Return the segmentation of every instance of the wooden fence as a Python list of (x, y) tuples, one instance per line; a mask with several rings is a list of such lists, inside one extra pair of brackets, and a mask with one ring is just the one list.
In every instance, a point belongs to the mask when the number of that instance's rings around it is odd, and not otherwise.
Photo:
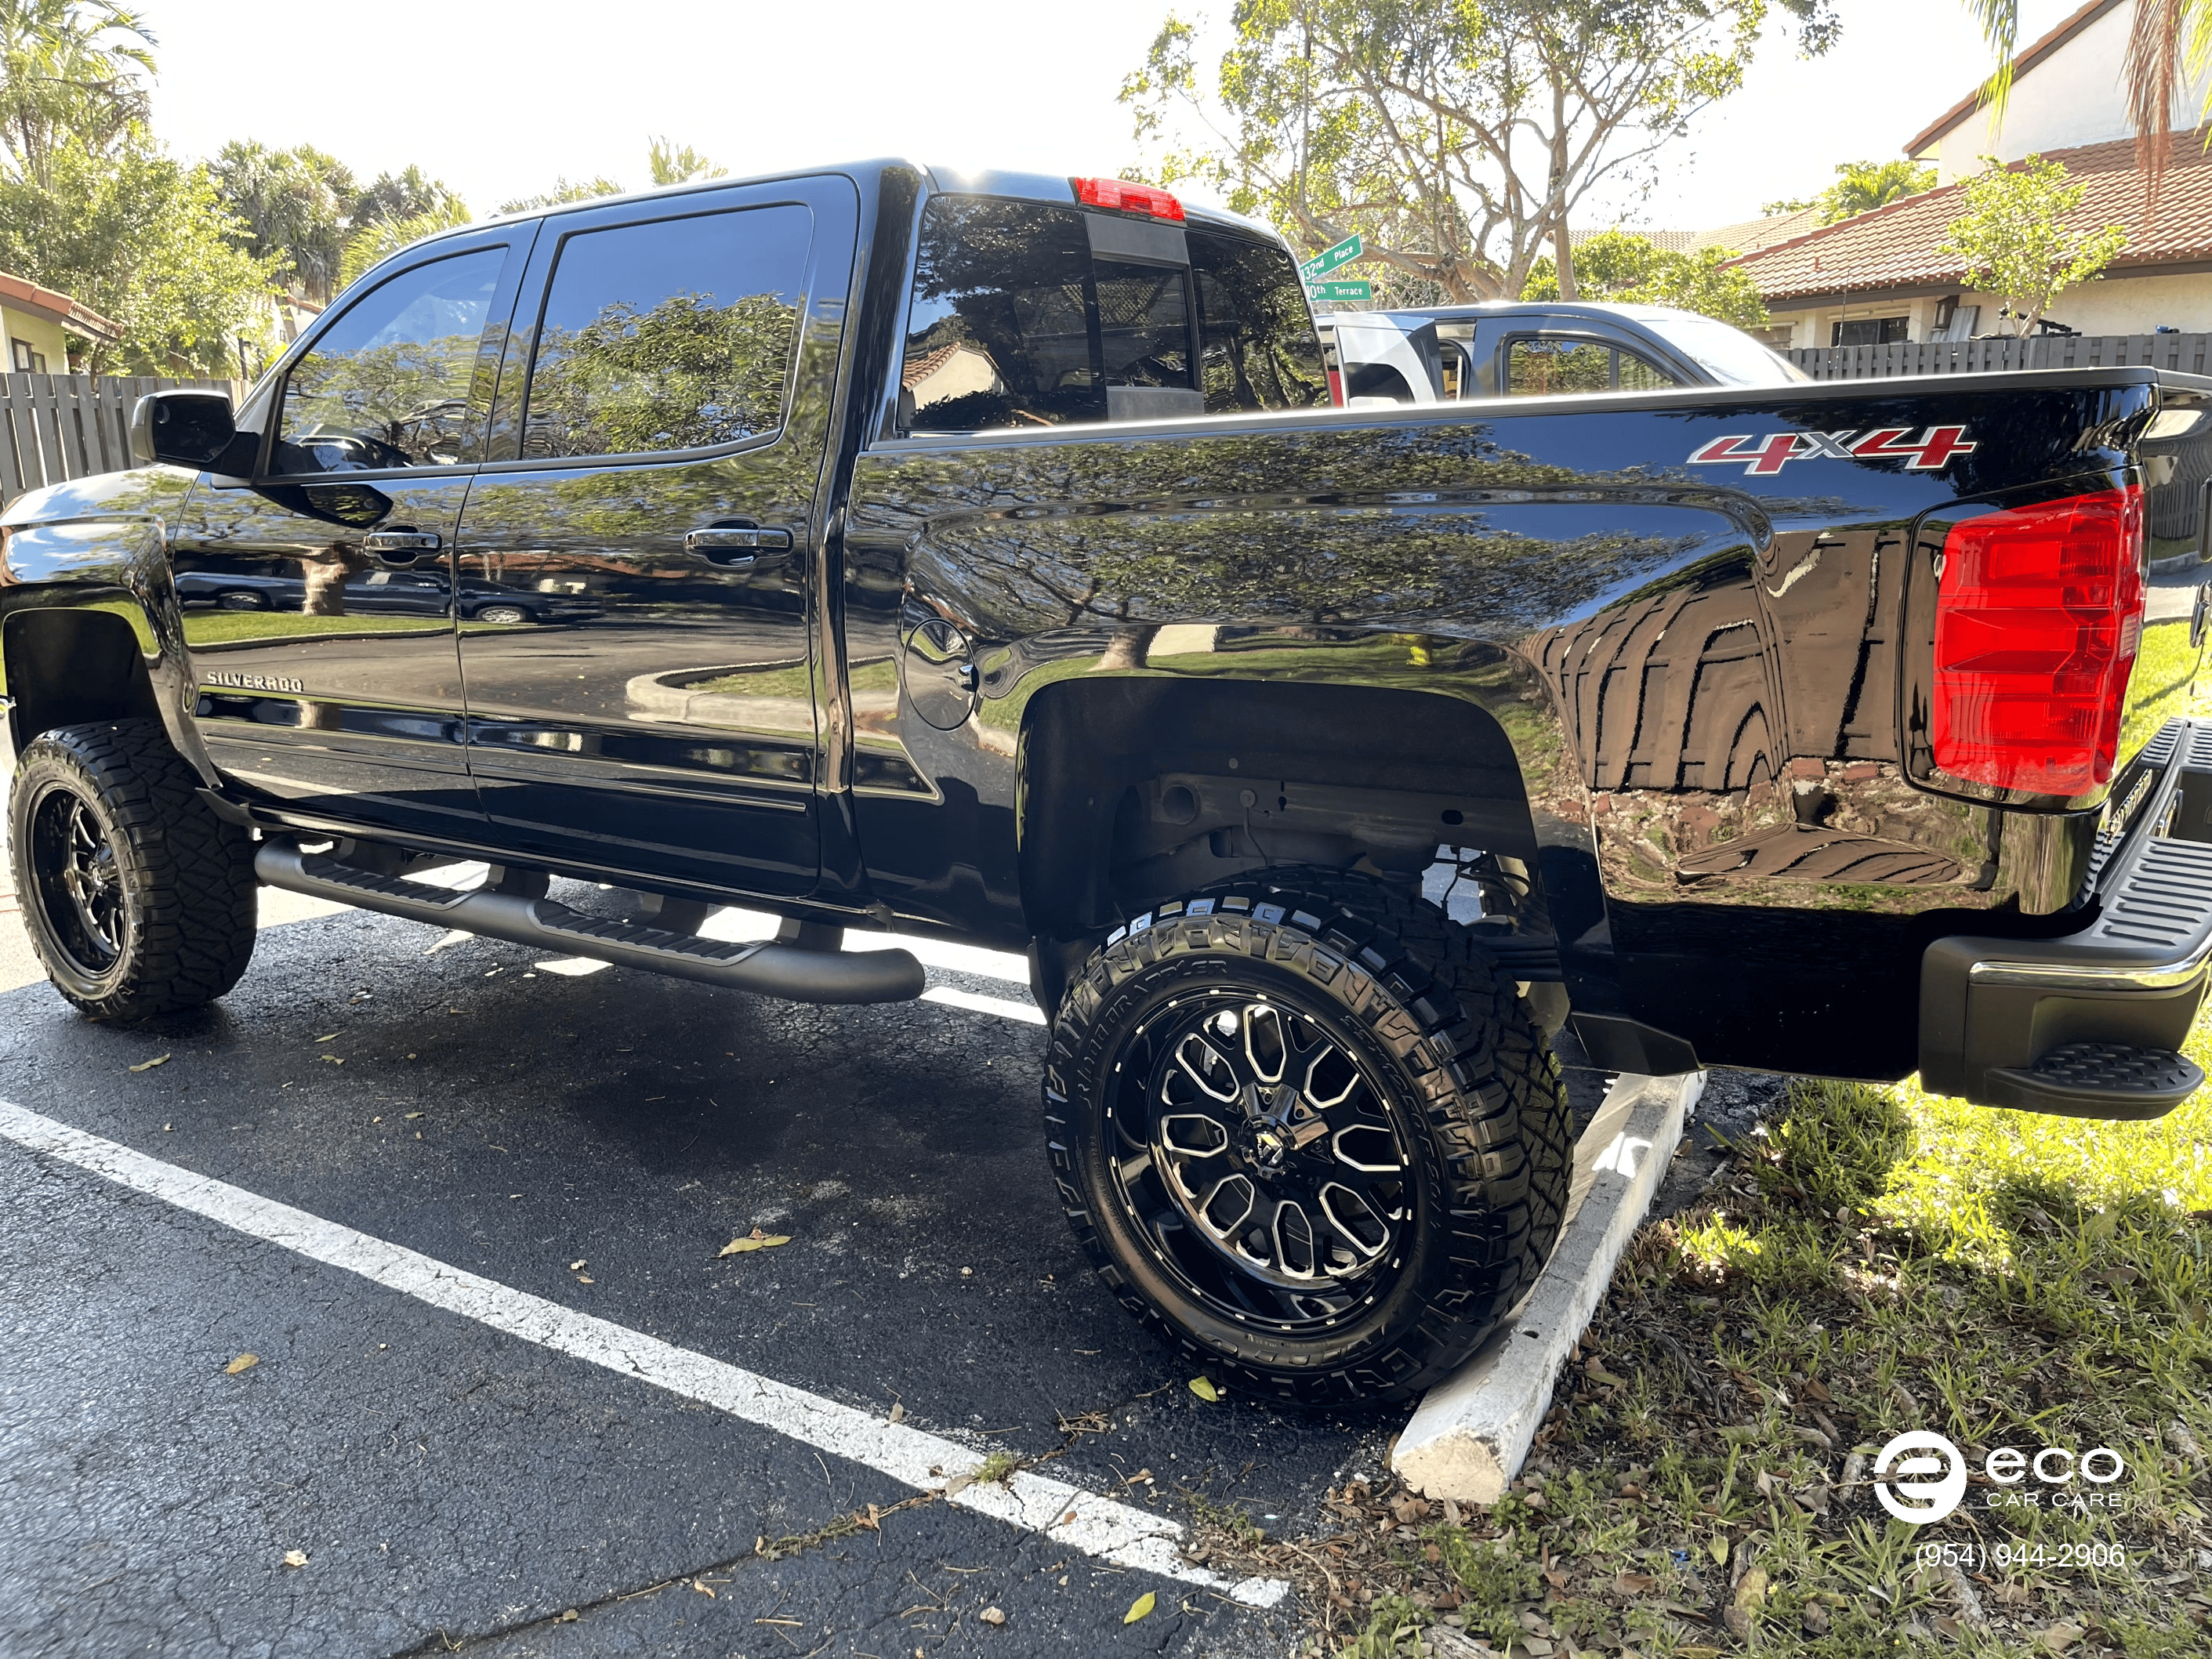
[(2171, 333), (2122, 337), (2051, 336), (1796, 349), (1783, 354), (1816, 380), (1848, 379), (2126, 365), (2150, 366), (2212, 376), (2212, 333)]
[(61, 481), (136, 466), (129, 445), (129, 422), (137, 399), (147, 392), (179, 386), (225, 390), (237, 404), (246, 391), (243, 382), (224, 380), (182, 380), (150, 377), (89, 377), (13, 373), (0, 377), (0, 506), (28, 490)]

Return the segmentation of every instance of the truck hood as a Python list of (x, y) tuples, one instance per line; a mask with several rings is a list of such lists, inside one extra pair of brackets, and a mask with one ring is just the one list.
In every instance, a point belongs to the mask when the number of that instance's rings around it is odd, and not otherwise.
[(172, 526), (197, 475), (178, 467), (157, 465), (69, 480), (24, 493), (0, 512), (0, 526), (14, 528), (32, 525), (122, 517), (159, 519), (166, 529)]

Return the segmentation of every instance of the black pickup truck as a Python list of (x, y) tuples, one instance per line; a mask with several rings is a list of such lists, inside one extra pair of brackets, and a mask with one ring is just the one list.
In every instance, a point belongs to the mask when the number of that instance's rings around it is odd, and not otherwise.
[[(1115, 180), (945, 173), (884, 162), (588, 203), (463, 228), (410, 247), (359, 282), (237, 409), (204, 392), (156, 393), (137, 417), (143, 468), (35, 492), (5, 513), (0, 625), (17, 760), (9, 830), (28, 929), (61, 994), (100, 1018), (145, 1018), (221, 997), (247, 968), (258, 881), (413, 919), (775, 996), (854, 1004), (917, 996), (924, 977), (907, 951), (843, 950), (845, 931), (891, 929), (1027, 951), (1049, 1031), (1045, 1135), (1066, 1213), (1114, 1295), (1219, 1374), (1291, 1401), (1391, 1398), (1448, 1372), (1513, 1304), (1552, 1246), (1569, 1182), (1568, 1121), (1550, 1040), (1567, 1020), (1599, 1066), (1662, 1073), (1713, 1063), (1925, 1084), (1981, 1103), (2094, 1115), (2155, 1115), (2203, 1081), (2180, 1049), (2212, 955), (2212, 731), (2184, 717), (2203, 636), (2209, 383), (2138, 368), (1338, 408), (1291, 257), (1266, 229)], [(451, 614), (348, 615), (349, 585), (382, 568), (574, 598), (562, 629), (480, 629)], [(296, 609), (185, 611), (202, 574), (260, 571), (298, 586)], [(734, 945), (700, 933), (710, 909), (737, 903), (786, 918), (775, 940)], [(549, 897), (556, 875), (641, 896), (618, 916)], [(416, 878), (470, 860), (492, 866), (468, 891)]]

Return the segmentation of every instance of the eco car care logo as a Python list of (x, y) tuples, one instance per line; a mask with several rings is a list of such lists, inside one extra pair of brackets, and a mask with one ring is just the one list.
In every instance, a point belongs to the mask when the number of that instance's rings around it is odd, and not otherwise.
[(1966, 1462), (1959, 1447), (1942, 1435), (1926, 1431), (1909, 1431), (1893, 1438), (1879, 1451), (1874, 1468), (1875, 1496), (1882, 1506), (1892, 1516), (1911, 1524), (1929, 1524), (1947, 1517), (1962, 1501), (1968, 1481)]
[[(2056, 1489), (2086, 1482), (2071, 1494), (2051, 1491), (2048, 1507), (2069, 1509), (2085, 1514), (2093, 1509), (2117, 1509), (2123, 1501), (2118, 1494), (2088, 1492), (2088, 1486), (2107, 1487), (2122, 1480), (2125, 1462), (2117, 1451), (2102, 1446), (2078, 1454), (2062, 1447), (2045, 1446), (2032, 1455), (2015, 1448), (2000, 1447), (1988, 1452), (1982, 1468), (1986, 1484), (1996, 1489), (1987, 1494), (1986, 1508), (2044, 1508), (2045, 1493), (2038, 1491), (2010, 1492), (2032, 1473), (2041, 1486)], [(1893, 1438), (1877, 1454), (1872, 1471), (1876, 1498), (1889, 1515), (1915, 1526), (1934, 1523), (1950, 1515), (1963, 1499), (1969, 1480), (1966, 1460), (1958, 1445), (1945, 1437), (1929, 1431), (1909, 1431)]]
[(1915, 435), (1911, 428), (1889, 428), (1824, 432), (1802, 430), (1762, 434), (1731, 434), (1711, 440), (1687, 458), (1692, 465), (1741, 465), (1748, 476), (1772, 476), (1792, 460), (1818, 458), (1841, 459), (1904, 459), (1909, 471), (1932, 471), (1942, 467), (1955, 455), (1972, 453), (1978, 446), (1967, 440), (1966, 426), (1931, 426)]

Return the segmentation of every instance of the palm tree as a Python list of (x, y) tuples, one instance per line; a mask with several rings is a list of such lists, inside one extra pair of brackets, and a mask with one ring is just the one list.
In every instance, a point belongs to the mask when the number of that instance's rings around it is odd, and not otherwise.
[[(2172, 97), (2179, 86), (2212, 65), (2212, 0), (2136, 0), (2123, 71), (2131, 122), (2136, 131), (2140, 163), (2154, 181), (2163, 173), (2168, 155)], [(1999, 65), (1984, 94), (2000, 111), (2008, 93), (2018, 33), (2018, 0), (1965, 0), (1967, 9), (2000, 57)], [(2212, 98), (2200, 117), (2212, 116)]]
[(1882, 161), (1856, 161), (1837, 165), (1838, 182), (1821, 192), (1817, 201), (1825, 224), (1837, 222), (1934, 187), (1936, 181), (1935, 169), (1905, 160)]
[(154, 73), (153, 34), (139, 15), (111, 0), (0, 0), (0, 137), (17, 173), (44, 189), (51, 186), (51, 158), (58, 146), (72, 140), (95, 152), (105, 152), (134, 125), (146, 121), (150, 107), (143, 76)]
[(281, 256), (289, 265), (288, 287), (315, 305), (327, 304), (337, 285), (342, 255), (349, 233), (347, 214), (358, 189), (349, 169), (333, 157), (307, 144), (276, 152), (251, 141), (233, 141), (210, 163), (210, 171), (224, 201), (247, 228), (250, 252)]

